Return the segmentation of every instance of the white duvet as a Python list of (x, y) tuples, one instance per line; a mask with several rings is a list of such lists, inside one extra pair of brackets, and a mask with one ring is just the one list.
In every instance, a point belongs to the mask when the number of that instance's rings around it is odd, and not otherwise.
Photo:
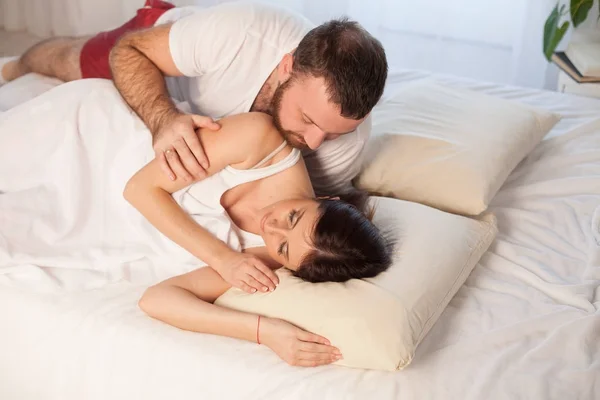
[(40, 291), (86, 290), (125, 280), (135, 284), (152, 284), (159, 280), (197, 268), (201, 263), (154, 228), (123, 198), (123, 191), (129, 178), (155, 156), (151, 146), (151, 135), (139, 118), (130, 110), (110, 81), (97, 79), (77, 81), (60, 86), (0, 115), (0, 203), (0, 281)]
[[(30, 242), (14, 240), (28, 237), (27, 231), (0, 229), (0, 399), (253, 399), (600, 399), (600, 135), (600, 101), (440, 77), (442, 81), (559, 112), (564, 117), (548, 137), (518, 166), (495, 198), (491, 207), (498, 219), (500, 234), (419, 348), (412, 364), (403, 371), (392, 373), (357, 370), (332, 366), (313, 369), (291, 368), (262, 346), (237, 340), (181, 331), (145, 317), (135, 306), (146, 280), (159, 278), (161, 265), (144, 259), (125, 263), (106, 246), (87, 256), (77, 251), (84, 234), (76, 229), (57, 233), (56, 218), (42, 218), (78, 209), (77, 218), (86, 218), (93, 195), (78, 199), (51, 197), (45, 187), (30, 188), (22, 194), (23, 211), (42, 217)], [(42, 120), (27, 124), (44, 128), (25, 133), (21, 143), (4, 146), (12, 132), (0, 128), (0, 166), (22, 155), (18, 147), (28, 145), (36, 155), (64, 149), (65, 143), (55, 143), (44, 132), (52, 132), (56, 125)], [(52, 247), (39, 244), (44, 235), (72, 243), (71, 269), (64, 269), (41, 269), (53, 259), (41, 259)], [(105, 157), (118, 157), (120, 149), (98, 147), (98, 159), (80, 159), (59, 172), (67, 180), (85, 175), (86, 168)], [(63, 118), (90, 118), (100, 131), (110, 125), (111, 115), (86, 116), (69, 109)], [(108, 242), (122, 236), (104, 217), (96, 215)], [(408, 72), (391, 76), (392, 88), (424, 74)], [(0, 168), (0, 186), (18, 183), (10, 171)], [(134, 159), (121, 159), (121, 171), (111, 171), (109, 176), (119, 176), (135, 164)], [(18, 249), (40, 250), (30, 259), (15, 258)], [(38, 178), (20, 170), (25, 182), (35, 183)], [(123, 126), (123, 132), (135, 132), (140, 126)], [(61, 207), (48, 209), (47, 199), (55, 201)], [(69, 258), (56, 249), (61, 263)], [(19, 218), (12, 207), (11, 215), (0, 218)], [(70, 142), (71, 150), (85, 144)], [(110, 257), (114, 264), (97, 263)], [(5, 209), (0, 194), (0, 213)]]

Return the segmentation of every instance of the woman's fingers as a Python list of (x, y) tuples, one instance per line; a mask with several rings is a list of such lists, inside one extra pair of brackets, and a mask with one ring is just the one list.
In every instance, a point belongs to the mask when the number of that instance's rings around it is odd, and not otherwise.
[(252, 290), (253, 293), (257, 292), (255, 291), (265, 292), (268, 290), (267, 286), (263, 285), (262, 283), (255, 279), (250, 275), (246, 275), (245, 282)]
[(301, 341), (298, 348), (300, 351), (312, 353), (324, 353), (328, 354), (332, 356), (337, 355), (341, 355), (340, 350), (335, 347), (316, 343), (306, 342)]
[(262, 292), (266, 292), (274, 290), (275, 286), (272, 281), (267, 278), (263, 273), (255, 269), (248, 272), (248, 277), (253, 281), (258, 283), (257, 290)]
[(330, 341), (323, 337), (315, 334), (298, 329), (297, 332), (297, 338), (305, 342), (309, 342), (318, 343), (326, 345), (331, 345)]
[[(254, 287), (255, 291), (266, 292), (274, 290), (277, 285), (272, 281), (267, 274), (277, 279), (276, 275), (257, 257), (240, 253), (231, 260), (225, 260), (223, 265), (232, 265), (228, 271), (226, 280), (231, 283), (236, 287), (243, 289), (249, 293), (253, 293), (251, 289)], [(240, 286), (243, 281), (247, 288)], [(222, 266), (220, 270), (226, 270)]]
[(246, 292), (251, 294), (256, 292), (253, 288), (244, 282), (242, 281), (241, 280), (238, 286), (240, 289)]
[(257, 287), (257, 289), (262, 291), (263, 286), (267, 288), (265, 291), (271, 290), (271, 291), (275, 289), (276, 285), (273, 280), (266, 275), (261, 267), (268, 268), (262, 264), (260, 260), (255, 259), (246, 272), (250, 276), (261, 283), (261, 287)]
[(299, 352), (297, 358), (294, 365), (301, 366), (311, 367), (330, 364), (334, 362), (339, 360), (341, 358), (323, 353), (313, 353)]
[(260, 270), (276, 287), (279, 283), (279, 281), (278, 277), (273, 270), (264, 264), (260, 259), (256, 258), (256, 262), (254, 264), (258, 270)]

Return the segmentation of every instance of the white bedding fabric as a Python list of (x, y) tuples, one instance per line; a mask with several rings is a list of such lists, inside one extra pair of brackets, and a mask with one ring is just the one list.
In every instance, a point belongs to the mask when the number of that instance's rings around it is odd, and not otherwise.
[[(417, 399), (600, 399), (600, 126), (600, 101), (557, 94), (472, 82), (449, 77), (438, 77), (439, 81), (511, 99), (560, 113), (564, 117), (546, 139), (516, 168), (490, 205), (498, 220), (499, 236), (420, 346), (412, 364), (403, 371), (392, 373), (356, 370), (331, 366), (312, 369), (292, 368), (281, 361), (267, 348), (238, 340), (181, 331), (146, 317), (135, 305), (144, 287), (122, 282), (95, 290), (44, 294), (24, 288), (15, 272), (0, 285), (0, 398), (9, 400), (132, 399)], [(405, 81), (426, 76), (419, 72), (401, 72), (390, 76), (390, 89), (395, 89)], [(4, 88), (0, 90), (0, 103), (12, 94)]]

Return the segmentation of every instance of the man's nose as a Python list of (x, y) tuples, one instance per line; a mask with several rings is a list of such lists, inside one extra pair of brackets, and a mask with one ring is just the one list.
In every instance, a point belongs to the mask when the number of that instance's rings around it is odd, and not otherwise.
[(307, 145), (311, 150), (315, 150), (322, 144), (327, 134), (317, 127), (314, 126), (307, 130), (304, 135), (304, 139)]

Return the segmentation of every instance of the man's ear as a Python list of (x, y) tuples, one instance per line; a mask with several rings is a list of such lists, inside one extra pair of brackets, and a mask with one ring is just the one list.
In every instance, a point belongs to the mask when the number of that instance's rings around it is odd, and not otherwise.
[(291, 53), (286, 53), (280, 62), (277, 67), (277, 74), (278, 80), (281, 84), (286, 81), (291, 77), (293, 70), (293, 66), (294, 58)]

